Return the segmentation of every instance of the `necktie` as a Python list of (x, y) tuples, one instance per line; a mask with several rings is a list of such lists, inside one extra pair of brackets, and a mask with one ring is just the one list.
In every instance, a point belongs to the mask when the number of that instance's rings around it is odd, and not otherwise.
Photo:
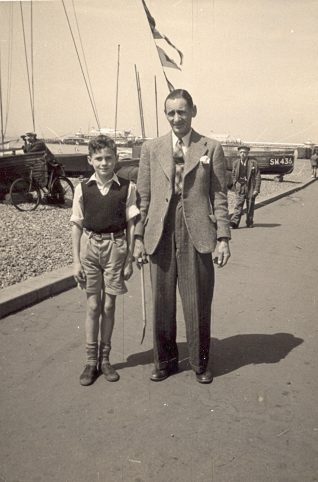
[(182, 139), (178, 139), (174, 148), (173, 153), (173, 157), (175, 164), (175, 193), (179, 195), (182, 191), (183, 176), (184, 166), (184, 157), (182, 147), (183, 143)]

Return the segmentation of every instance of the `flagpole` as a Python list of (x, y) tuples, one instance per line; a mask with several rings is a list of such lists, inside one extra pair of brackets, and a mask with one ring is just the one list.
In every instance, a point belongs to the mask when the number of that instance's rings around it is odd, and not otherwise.
[(117, 120), (118, 104), (118, 100), (119, 82), (119, 76), (120, 58), (120, 45), (118, 45), (117, 65), (117, 72), (116, 91), (116, 96), (115, 115), (115, 141), (116, 143), (117, 131)]
[(159, 137), (159, 133), (158, 120), (158, 108), (157, 93), (157, 89), (156, 76), (154, 76), (155, 92), (155, 100), (156, 116), (156, 127), (157, 137)]

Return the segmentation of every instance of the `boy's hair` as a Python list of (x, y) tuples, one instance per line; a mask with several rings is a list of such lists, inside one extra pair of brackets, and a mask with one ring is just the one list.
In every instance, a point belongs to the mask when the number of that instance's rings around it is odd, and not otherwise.
[(113, 151), (116, 156), (117, 154), (117, 147), (115, 142), (112, 138), (105, 135), (98, 135), (98, 136), (90, 140), (88, 146), (88, 151), (90, 156), (104, 148), (109, 148)]
[(182, 98), (187, 101), (188, 107), (192, 109), (194, 105), (193, 102), (193, 100), (189, 92), (184, 89), (176, 89), (169, 93), (169, 94), (166, 98), (164, 105), (165, 110), (166, 112), (166, 104), (169, 99), (173, 99)]

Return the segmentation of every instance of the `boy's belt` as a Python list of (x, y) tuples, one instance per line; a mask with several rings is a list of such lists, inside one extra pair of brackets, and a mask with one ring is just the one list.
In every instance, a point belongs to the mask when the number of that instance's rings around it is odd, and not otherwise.
[(101, 240), (107, 240), (111, 239), (113, 240), (117, 238), (123, 237), (125, 235), (125, 231), (123, 230), (117, 232), (105, 233), (97, 233), (93, 231), (88, 230), (85, 228), (84, 227), (84, 231), (88, 236), (89, 238), (93, 237), (94, 239)]

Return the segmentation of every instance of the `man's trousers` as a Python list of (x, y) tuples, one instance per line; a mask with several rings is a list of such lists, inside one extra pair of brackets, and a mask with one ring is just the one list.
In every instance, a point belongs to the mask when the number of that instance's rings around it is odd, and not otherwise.
[(156, 251), (150, 258), (150, 267), (153, 298), (153, 317), (154, 355), (155, 367), (159, 369), (168, 368), (170, 363), (178, 362), (178, 350), (176, 342), (176, 287), (178, 283), (185, 321), (190, 363), (195, 371), (205, 371), (208, 365), (210, 341), (211, 308), (214, 285), (214, 270), (211, 253), (201, 254), (196, 251), (188, 233), (183, 214), (182, 199), (178, 196), (174, 196), (169, 209), (162, 238)]
[(249, 197), (245, 194), (240, 194), (236, 193), (236, 197), (235, 204), (231, 218), (231, 222), (235, 224), (238, 228), (241, 218), (245, 201), (246, 200), (246, 225), (252, 225), (253, 223), (255, 204), (255, 197)]

